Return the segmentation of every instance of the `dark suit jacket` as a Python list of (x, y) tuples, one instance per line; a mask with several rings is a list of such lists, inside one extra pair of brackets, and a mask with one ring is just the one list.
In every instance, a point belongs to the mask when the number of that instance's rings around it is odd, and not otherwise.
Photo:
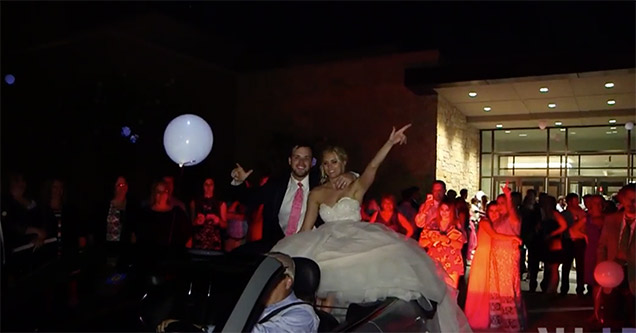
[[(260, 204), (263, 204), (263, 241), (271, 244), (272, 246), (278, 241), (284, 237), (284, 232), (280, 226), (278, 216), (291, 175), (287, 174), (286, 176), (271, 178), (264, 186), (248, 188), (243, 184), (239, 186), (235, 186), (234, 192), (235, 199), (247, 204), (251, 210), (257, 209)], [(310, 172), (309, 176), (310, 190), (319, 184), (319, 176), (314, 172)], [(316, 226), (320, 225), (321, 221), (317, 221)]]
[[(614, 260), (618, 253), (618, 248), (621, 229), (623, 218), (623, 210), (606, 216), (602, 230), (597, 251), (597, 263), (608, 260)], [(636, 286), (636, 231), (632, 234), (628, 254), (628, 276), (626, 277), (628, 280), (630, 289), (632, 294), (635, 294)]]

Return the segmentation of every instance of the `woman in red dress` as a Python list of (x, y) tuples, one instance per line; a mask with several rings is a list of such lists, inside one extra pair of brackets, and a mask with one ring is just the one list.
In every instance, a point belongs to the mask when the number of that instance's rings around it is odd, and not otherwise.
[(462, 230), (458, 219), (456, 213), (454, 202), (448, 198), (444, 198), (440, 204), (438, 211), (438, 217), (432, 220), (430, 224), (425, 227), (421, 234), (419, 243), (422, 248), (424, 248), (431, 257), (439, 262), (450, 276), (454, 283), (454, 287), (457, 288), (460, 276), (464, 275), (464, 268), (461, 250), (466, 240), (466, 236)]

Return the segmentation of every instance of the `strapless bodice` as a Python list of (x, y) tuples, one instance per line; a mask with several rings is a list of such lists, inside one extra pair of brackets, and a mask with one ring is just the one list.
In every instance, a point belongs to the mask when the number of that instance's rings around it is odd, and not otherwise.
[(339, 199), (333, 207), (325, 204), (321, 204), (319, 209), (319, 213), (322, 219), (326, 223), (340, 221), (361, 221), (360, 208), (360, 203), (356, 200), (352, 198), (348, 197), (343, 197)]

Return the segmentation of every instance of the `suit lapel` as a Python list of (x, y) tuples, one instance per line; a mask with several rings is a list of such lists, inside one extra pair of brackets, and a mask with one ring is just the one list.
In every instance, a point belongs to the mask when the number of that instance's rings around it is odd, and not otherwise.
[(274, 201), (274, 207), (276, 207), (275, 213), (277, 217), (281, 207), (287, 188), (287, 186), (289, 182), (289, 178), (282, 178), (280, 182), (276, 187), (274, 194), (273, 203)]

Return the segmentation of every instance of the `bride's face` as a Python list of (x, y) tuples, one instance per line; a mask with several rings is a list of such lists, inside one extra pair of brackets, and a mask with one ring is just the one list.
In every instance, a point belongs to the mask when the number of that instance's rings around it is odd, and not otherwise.
[(324, 173), (330, 178), (334, 178), (344, 173), (346, 162), (340, 161), (336, 153), (332, 152), (325, 152), (323, 155), (323, 159), (322, 166)]

